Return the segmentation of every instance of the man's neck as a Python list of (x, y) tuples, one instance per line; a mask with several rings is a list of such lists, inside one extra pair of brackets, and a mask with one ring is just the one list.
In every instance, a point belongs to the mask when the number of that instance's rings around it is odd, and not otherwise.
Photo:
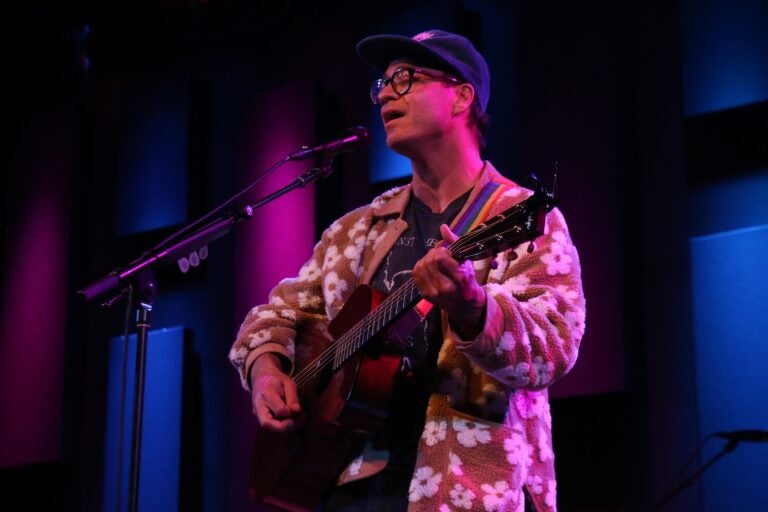
[(445, 151), (433, 152), (421, 159), (412, 159), (413, 171), (413, 193), (435, 213), (441, 213), (454, 200), (463, 194), (475, 184), (484, 167), (484, 163), (479, 154), (476, 150), (463, 150), (459, 149), (455, 151)]

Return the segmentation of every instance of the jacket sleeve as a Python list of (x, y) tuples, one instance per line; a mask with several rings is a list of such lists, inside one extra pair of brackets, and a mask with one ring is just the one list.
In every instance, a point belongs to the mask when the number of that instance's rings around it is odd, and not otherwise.
[(301, 327), (309, 321), (327, 319), (322, 283), (323, 277), (323, 267), (332, 252), (334, 235), (341, 230), (341, 219), (332, 224), (323, 234), (319, 242), (315, 245), (312, 256), (301, 268), (297, 276), (280, 281), (270, 292), (268, 303), (256, 306), (247, 313), (229, 353), (229, 359), (238, 372), (244, 389), (250, 389), (248, 374), (253, 361), (259, 356), (267, 352), (277, 354), (282, 358), (286, 371), (290, 374), (293, 366), (297, 333)]
[(558, 209), (553, 209), (546, 217), (544, 233), (534, 241), (535, 250), (528, 254), (527, 243), (498, 255), (496, 259), (498, 266), (488, 274), (488, 281), (484, 286), (487, 293), (486, 319), (483, 330), (474, 340), (457, 340), (457, 348), (474, 363), (503, 384), (511, 388), (532, 390), (543, 389), (568, 372), (575, 362), (585, 327), (585, 304), (578, 253), (571, 240), (565, 220)]

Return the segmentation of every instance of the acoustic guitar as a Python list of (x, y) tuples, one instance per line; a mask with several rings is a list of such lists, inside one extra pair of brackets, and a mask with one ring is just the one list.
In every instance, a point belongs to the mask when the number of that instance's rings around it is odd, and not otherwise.
[[(302, 326), (301, 342), (316, 347), (311, 357), (297, 350), (294, 377), (305, 418), (300, 428), (284, 434), (258, 429), (252, 454), (250, 485), (251, 497), (278, 510), (309, 512), (316, 508), (367, 436), (382, 427), (394, 381), (400, 367), (400, 356), (393, 353), (377, 353), (362, 349), (397, 325), (422, 319), (415, 306), (421, 298), (413, 280), (409, 280), (387, 296), (365, 285), (357, 288), (339, 313), (329, 325), (318, 323)], [(529, 241), (528, 252), (533, 250), (533, 241), (543, 233), (546, 215), (557, 203), (556, 196), (542, 188), (534, 175), (534, 193), (523, 201), (484, 222), (448, 246), (456, 261), (484, 259)]]

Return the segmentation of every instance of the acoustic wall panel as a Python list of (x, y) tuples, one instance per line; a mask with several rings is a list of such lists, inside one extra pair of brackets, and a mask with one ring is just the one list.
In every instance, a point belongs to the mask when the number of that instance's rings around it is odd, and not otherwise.
[[(185, 329), (181, 326), (150, 331), (147, 343), (146, 368), (138, 498), (138, 509), (142, 512), (179, 510), (179, 500), (183, 371)], [(104, 512), (126, 510), (130, 491), (131, 451), (135, 383), (136, 335), (129, 337), (127, 353), (123, 336), (110, 340), (107, 416), (106, 424), (103, 496), (103, 508)], [(121, 403), (126, 406), (121, 414)]]

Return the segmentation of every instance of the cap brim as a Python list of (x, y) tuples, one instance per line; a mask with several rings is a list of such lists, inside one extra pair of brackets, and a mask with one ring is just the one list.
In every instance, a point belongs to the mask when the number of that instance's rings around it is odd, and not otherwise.
[(412, 60), (414, 64), (426, 67), (431, 67), (454, 73), (458, 72), (451, 64), (429, 48), (414, 40), (404, 36), (386, 34), (367, 37), (358, 43), (356, 49), (361, 58), (383, 73), (392, 61), (403, 59)]

